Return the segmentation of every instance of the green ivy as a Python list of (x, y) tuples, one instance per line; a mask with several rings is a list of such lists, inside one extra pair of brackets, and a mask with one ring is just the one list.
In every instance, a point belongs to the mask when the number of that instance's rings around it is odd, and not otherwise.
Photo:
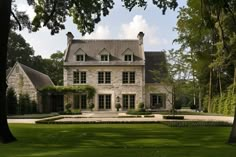
[(50, 93), (51, 91), (51, 93), (55, 92), (53, 93), (70, 93), (68, 92), (77, 93), (87, 93), (89, 99), (93, 98), (96, 92), (95, 88), (91, 86), (87, 85), (80, 85), (76, 86), (48, 86), (41, 89), (40, 88), (40, 92), (47, 93), (45, 92)]

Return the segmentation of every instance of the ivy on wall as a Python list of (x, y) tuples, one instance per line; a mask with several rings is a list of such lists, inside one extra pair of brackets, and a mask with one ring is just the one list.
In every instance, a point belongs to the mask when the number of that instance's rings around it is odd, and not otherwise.
[(40, 92), (47, 93), (64, 93), (62, 94), (67, 93), (87, 93), (87, 95), (89, 99), (93, 98), (96, 92), (95, 88), (89, 85), (80, 85), (76, 86), (48, 86), (41, 89), (40, 88)]

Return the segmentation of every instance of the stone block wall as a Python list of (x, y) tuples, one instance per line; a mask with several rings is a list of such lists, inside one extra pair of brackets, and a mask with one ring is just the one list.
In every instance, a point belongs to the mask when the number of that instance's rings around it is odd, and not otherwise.
[[(134, 94), (135, 96), (135, 107), (137, 108), (138, 103), (143, 102), (145, 94), (144, 91), (145, 88), (143, 66), (82, 66), (80, 67), (64, 67), (64, 86), (73, 85), (73, 71), (86, 71), (87, 83), (85, 83), (92, 86), (96, 89), (96, 93), (93, 101), (95, 105), (95, 110), (98, 110), (98, 95), (101, 94), (110, 94), (111, 96), (111, 109), (112, 111), (116, 111), (115, 105), (117, 96), (120, 98), (120, 102), (122, 106), (122, 95), (125, 94)], [(98, 72), (101, 72), (99, 71), (110, 72), (111, 72), (111, 84), (98, 84)], [(135, 73), (135, 84), (123, 84), (122, 81), (122, 72), (124, 72), (125, 71), (129, 72), (134, 71)], [(66, 102), (67, 99), (73, 103), (73, 99), (70, 95), (68, 98), (64, 97)]]

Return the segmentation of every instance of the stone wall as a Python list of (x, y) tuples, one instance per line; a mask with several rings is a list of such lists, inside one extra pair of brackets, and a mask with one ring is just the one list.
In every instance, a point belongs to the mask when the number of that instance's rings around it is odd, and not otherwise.
[[(93, 101), (95, 105), (95, 110), (98, 110), (98, 95), (101, 94), (110, 94), (111, 96), (111, 110), (114, 111), (116, 110), (115, 105), (117, 96), (119, 96), (121, 105), (122, 105), (122, 95), (125, 94), (134, 94), (135, 96), (135, 107), (137, 108), (138, 103), (143, 102), (145, 94), (144, 91), (145, 86), (144, 79), (144, 67), (142, 66), (83, 66), (79, 67), (64, 67), (64, 86), (73, 85), (73, 71), (86, 71), (87, 79), (87, 84), (92, 86), (96, 89), (96, 93)], [(122, 84), (122, 72), (125, 71), (135, 71), (135, 84)], [(107, 71), (111, 72), (111, 84), (98, 84), (98, 72), (100, 71)], [(65, 96), (64, 99), (66, 101), (70, 101), (70, 103), (73, 103), (73, 97), (71, 96)]]
[(147, 83), (145, 86), (145, 104), (147, 108), (150, 108), (150, 94), (164, 94), (165, 96), (165, 108), (159, 108), (162, 109), (170, 110), (172, 107), (172, 86), (170, 86), (158, 83)]
[(18, 65), (20, 64), (16, 64), (16, 65), (10, 74), (10, 75), (7, 79), (8, 87), (12, 87), (15, 91), (18, 99), (20, 94), (29, 94), (31, 100), (36, 100), (34, 101), (38, 102), (37, 95), (37, 91), (30, 80), (24, 72), (22, 68)]

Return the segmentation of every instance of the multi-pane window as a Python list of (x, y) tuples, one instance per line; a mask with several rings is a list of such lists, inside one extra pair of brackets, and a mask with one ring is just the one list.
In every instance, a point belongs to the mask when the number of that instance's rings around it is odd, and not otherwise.
[(123, 72), (122, 75), (122, 80), (123, 84), (134, 84), (135, 82), (135, 72)]
[(86, 109), (87, 107), (87, 96), (85, 95), (74, 95), (74, 109)]
[(73, 74), (73, 83), (76, 84), (86, 84), (86, 72), (84, 72), (74, 71)]
[(132, 55), (125, 55), (124, 58), (125, 61), (132, 61)]
[(123, 95), (122, 101), (123, 99), (123, 109), (125, 110), (130, 109), (134, 109), (135, 107), (135, 95), (131, 94), (133, 95)]
[(76, 55), (76, 61), (84, 61), (85, 60), (84, 55)]
[(99, 109), (111, 109), (111, 95), (98, 95), (98, 101), (99, 105), (98, 103)]
[(106, 55), (101, 55), (101, 61), (109, 61), (109, 55), (105, 54)]
[(150, 96), (150, 100), (151, 108), (160, 108), (165, 106), (165, 94), (151, 94)]
[(111, 82), (111, 72), (98, 72), (98, 83), (101, 84), (110, 84)]

